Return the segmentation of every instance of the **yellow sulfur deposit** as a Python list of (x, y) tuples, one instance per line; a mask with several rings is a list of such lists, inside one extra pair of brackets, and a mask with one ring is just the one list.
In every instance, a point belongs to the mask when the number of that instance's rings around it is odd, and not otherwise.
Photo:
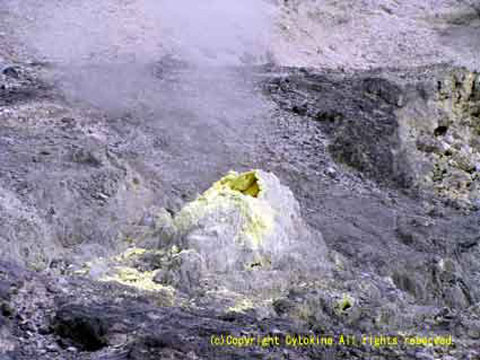
[(339, 300), (336, 304), (335, 308), (338, 314), (343, 314), (354, 306), (355, 301), (353, 297), (352, 297), (348, 294), (344, 294), (341, 300)]
[(231, 312), (242, 313), (255, 308), (254, 304), (251, 299), (245, 298), (243, 299), (237, 300), (234, 306), (228, 308), (227, 311)]
[(174, 289), (170, 287), (166, 287), (162, 285), (158, 284), (153, 281), (154, 276), (156, 275), (156, 271), (151, 271), (141, 272), (134, 268), (121, 266), (115, 268), (115, 272), (111, 275), (105, 276), (100, 279), (100, 281), (115, 281), (125, 285), (132, 286), (136, 288), (141, 290), (152, 291), (166, 291), (171, 292), (173, 297)]
[(255, 171), (252, 171), (239, 175), (235, 173), (228, 174), (231, 176), (227, 176), (222, 180), (224, 181), (222, 185), (225, 185), (229, 187), (234, 191), (238, 191), (246, 195), (251, 196), (256, 198), (260, 194), (259, 177)]
[(141, 248), (133, 247), (126, 250), (126, 251), (119, 255), (114, 258), (115, 261), (121, 261), (130, 259), (134, 257), (143, 255), (148, 250)]
[(253, 249), (257, 248), (261, 245), (263, 237), (270, 232), (273, 228), (275, 214), (273, 210), (266, 201), (262, 199), (265, 184), (262, 181), (260, 174), (256, 169), (248, 172), (240, 174), (232, 171), (218, 181), (210, 188), (194, 201), (185, 206), (175, 219), (175, 224), (180, 231), (187, 231), (198, 223), (202, 218), (210, 216), (217, 216), (220, 221), (234, 221), (235, 217), (222, 216), (222, 214), (231, 214), (232, 210), (236, 211), (240, 216), (241, 221), (235, 238), (235, 242), (242, 245), (246, 245)]

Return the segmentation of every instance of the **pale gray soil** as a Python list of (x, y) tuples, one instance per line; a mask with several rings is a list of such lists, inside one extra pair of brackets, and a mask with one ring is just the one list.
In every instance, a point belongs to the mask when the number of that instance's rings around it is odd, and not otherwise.
[(273, 44), (274, 54), (282, 64), (296, 66), (365, 69), (381, 66), (420, 66), (443, 62), (468, 67), (473, 70), (479, 68), (478, 51), (478, 40), (480, 36), (480, 22), (478, 18), (478, 2), (471, 0), (460, 1), (456, 0), (408, 1), (385, 0), (367, 1), (293, 1), (284, 1), (284, 10), (278, 22)]

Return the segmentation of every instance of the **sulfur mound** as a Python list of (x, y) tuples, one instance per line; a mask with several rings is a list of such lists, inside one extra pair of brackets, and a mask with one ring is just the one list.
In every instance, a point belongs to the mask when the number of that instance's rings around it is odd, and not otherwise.
[(89, 264), (85, 271), (105, 281), (113, 281), (147, 291), (169, 293), (167, 298), (174, 298), (174, 290), (190, 293), (199, 290), (209, 291), (220, 288), (235, 292), (234, 300), (241, 293), (269, 289), (277, 291), (287, 288), (290, 281), (299, 282), (299, 275), (307, 279), (310, 272), (322, 276), (329, 274), (330, 263), (327, 259), (327, 249), (320, 233), (313, 232), (302, 220), (299, 205), (289, 188), (283, 186), (275, 175), (261, 170), (253, 170), (240, 174), (232, 171), (215, 183), (195, 200), (189, 203), (173, 218), (162, 218), (172, 230), (172, 236), (166, 241), (160, 240), (159, 249), (130, 248), (120, 255), (95, 264)]
[[(186, 205), (174, 219), (180, 248), (192, 249), (199, 253), (204, 262), (206, 271), (218, 274), (236, 271), (267, 270), (283, 270), (295, 264), (316, 266), (326, 264), (325, 256), (326, 249), (321, 235), (313, 236), (301, 218), (299, 205), (292, 193), (287, 187), (282, 185), (276, 175), (260, 170), (253, 170), (242, 174), (231, 172), (217, 182), (194, 201)], [(308, 255), (315, 253), (315, 259), (308, 265)]]

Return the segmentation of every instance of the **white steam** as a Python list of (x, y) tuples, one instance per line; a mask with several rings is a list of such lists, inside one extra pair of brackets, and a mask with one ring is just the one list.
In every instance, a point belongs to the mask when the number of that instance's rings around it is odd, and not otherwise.
[[(95, 106), (110, 115), (124, 138), (126, 146), (142, 154), (145, 165), (168, 183), (205, 178), (205, 183), (242, 163), (250, 163), (249, 158), (254, 156), (260, 127), (265, 123), (264, 102), (252, 88), (247, 65), (266, 63), (268, 57), (270, 28), (274, 6), (262, 0), (52, 0), (6, 0), (9, 12), (24, 24), (17, 27), (17, 35), (38, 59), (51, 63), (53, 79), (69, 98)], [(165, 59), (169, 57), (175, 59), (173, 69)], [(163, 142), (157, 139), (167, 139), (165, 148), (154, 145)], [(123, 118), (130, 118), (134, 125)]]
[(130, 62), (143, 63), (153, 61), (166, 54), (174, 54), (199, 64), (220, 65), (238, 65), (248, 59), (262, 61), (268, 51), (271, 13), (271, 7), (262, 0), (107, 0), (102, 1), (94, 0), (73, 1), (6, 0), (8, 8), (12, 13), (25, 20), (25, 26), (19, 30), (24, 41), (45, 60), (57, 63), (74, 64), (85, 62), (92, 63)]

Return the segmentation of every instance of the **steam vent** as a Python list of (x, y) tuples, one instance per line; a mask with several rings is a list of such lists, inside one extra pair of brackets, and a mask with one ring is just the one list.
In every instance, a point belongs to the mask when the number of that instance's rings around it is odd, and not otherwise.
[[(194, 201), (186, 204), (173, 219), (168, 213), (159, 213), (157, 226), (164, 231), (150, 235), (159, 241), (156, 248), (131, 247), (119, 256), (87, 263), (79, 272), (108, 281), (114, 281), (149, 291), (173, 291), (178, 290), (190, 293), (215, 286), (242, 293), (254, 290), (283, 289), (291, 279), (293, 272), (302, 272), (305, 276), (314, 271), (322, 276), (329, 275), (330, 263), (327, 257), (327, 249), (319, 232), (313, 233), (300, 217), (299, 205), (288, 188), (282, 185), (274, 174), (257, 169), (239, 174), (232, 171), (215, 183)], [(142, 270), (147, 266), (149, 271)]]
[[(186, 205), (174, 219), (180, 247), (190, 249), (198, 253), (207, 271), (221, 274), (247, 270), (254, 271), (259, 269), (284, 270), (288, 267), (316, 267), (319, 263), (327, 268), (326, 249), (320, 234), (317, 234), (315, 249), (310, 247), (311, 235), (300, 215), (300, 208), (292, 193), (287, 187), (282, 185), (275, 175), (261, 170), (254, 170), (240, 174), (231, 172), (217, 182), (194, 201)], [(305, 256), (312, 253), (316, 254), (315, 262), (307, 264)]]
[(480, 0), (101, 0), (0, 0), (0, 360), (480, 360)]
[[(214, 294), (218, 289), (230, 292), (234, 298), (245, 296), (242, 301), (257, 302), (265, 301), (271, 292), (285, 291), (291, 282), (303, 278), (325, 278), (330, 276), (331, 265), (326, 246), (320, 233), (314, 231), (301, 219), (299, 205), (292, 193), (274, 174), (259, 170), (254, 170), (240, 174), (232, 171), (213, 184), (209, 189), (187, 204), (172, 218), (166, 211), (160, 211), (157, 215), (157, 231), (141, 234), (145, 238), (153, 238), (156, 242), (154, 247), (143, 247), (141, 239), (136, 246), (131, 246), (119, 255), (107, 258), (98, 258), (84, 264), (76, 273), (104, 282), (118, 283), (155, 294), (161, 298), (162, 304), (174, 304), (177, 296), (191, 295), (207, 290)], [(236, 305), (236, 299), (231, 305)]]

